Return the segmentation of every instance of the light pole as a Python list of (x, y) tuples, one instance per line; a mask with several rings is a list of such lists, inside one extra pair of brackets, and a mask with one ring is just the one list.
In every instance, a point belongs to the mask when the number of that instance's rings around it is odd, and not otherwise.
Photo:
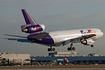
[(31, 44), (30, 42), (29, 47), (29, 54), (32, 54), (30, 52)]
[(17, 43), (17, 48), (16, 53), (18, 57), (18, 45)]
[(9, 52), (9, 46), (11, 45), (7, 45), (8, 47), (8, 54)]

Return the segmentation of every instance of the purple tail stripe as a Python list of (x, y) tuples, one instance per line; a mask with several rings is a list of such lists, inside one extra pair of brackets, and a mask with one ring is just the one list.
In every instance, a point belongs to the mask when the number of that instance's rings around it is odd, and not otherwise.
[(22, 9), (22, 11), (24, 18), (26, 22), (26, 24), (37, 25), (37, 24), (28, 12), (24, 9)]

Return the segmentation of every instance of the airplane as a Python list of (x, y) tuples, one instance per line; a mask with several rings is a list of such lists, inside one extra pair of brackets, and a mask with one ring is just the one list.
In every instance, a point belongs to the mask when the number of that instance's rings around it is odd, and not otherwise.
[(48, 48), (48, 51), (55, 51), (55, 47), (54, 49), (53, 46), (56, 47), (61, 46), (65, 46), (66, 44), (70, 44), (70, 47), (67, 48), (68, 51), (74, 51), (75, 49), (76, 48), (71, 46), (73, 46), (73, 43), (81, 43), (81, 44), (89, 46), (90, 45), (92, 47), (94, 47), (93, 43), (96, 42), (94, 41), (102, 37), (103, 35), (103, 33), (100, 29), (96, 28), (89, 28), (81, 29), (65, 30), (56, 31), (48, 32), (41, 32), (45, 29), (45, 25), (43, 24), (37, 24), (36, 22), (28, 12), (26, 9), (21, 9), (23, 15), (26, 23), (26, 25), (22, 25), (21, 28), (22, 32), (29, 33), (29, 35), (27, 37), (14, 35), (6, 34), (4, 35), (9, 36), (16, 37), (18, 38), (8, 38), (8, 40), (15, 40), (19, 42), (34, 43), (42, 44), (43, 45), (50, 46), (50, 48)]

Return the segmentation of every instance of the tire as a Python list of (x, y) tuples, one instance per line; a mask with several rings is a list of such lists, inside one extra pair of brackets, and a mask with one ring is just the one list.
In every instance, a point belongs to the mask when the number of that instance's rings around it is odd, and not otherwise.
[(94, 45), (91, 45), (91, 47), (94, 47)]
[(51, 51), (50, 47), (49, 49), (48, 47), (48, 51)]
[(75, 50), (75, 47), (73, 47), (72, 50)]
[(55, 48), (51, 49), (54, 51), (55, 51)]
[(69, 51), (70, 49), (68, 46), (67, 50)]

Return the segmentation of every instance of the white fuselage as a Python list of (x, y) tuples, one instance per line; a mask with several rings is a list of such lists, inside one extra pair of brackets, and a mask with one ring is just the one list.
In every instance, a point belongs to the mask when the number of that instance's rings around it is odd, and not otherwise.
[[(49, 35), (53, 38), (54, 42), (56, 45), (56, 46), (60, 46), (61, 44), (61, 42), (71, 39), (77, 38), (83, 36), (84, 35), (86, 35), (89, 34), (87, 35), (92, 34), (94, 33), (86, 33), (88, 29), (89, 30), (94, 31), (96, 35), (96, 36), (91, 37), (92, 40), (94, 41), (98, 39), (103, 36), (103, 34), (100, 29), (94, 28), (87, 28), (85, 29), (81, 29), (69, 30), (55, 31), (49, 33)], [(82, 30), (85, 32), (83, 33), (79, 32)]]

